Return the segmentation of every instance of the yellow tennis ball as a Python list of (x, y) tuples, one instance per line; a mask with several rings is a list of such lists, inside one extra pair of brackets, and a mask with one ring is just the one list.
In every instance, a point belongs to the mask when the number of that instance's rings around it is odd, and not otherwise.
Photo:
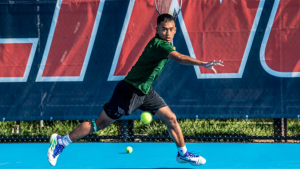
[(141, 117), (141, 121), (145, 124), (149, 124), (152, 120), (152, 114), (150, 112), (144, 111), (146, 112), (142, 112)]
[(132, 147), (128, 146), (126, 149), (127, 154), (128, 153), (132, 153), (133, 150)]

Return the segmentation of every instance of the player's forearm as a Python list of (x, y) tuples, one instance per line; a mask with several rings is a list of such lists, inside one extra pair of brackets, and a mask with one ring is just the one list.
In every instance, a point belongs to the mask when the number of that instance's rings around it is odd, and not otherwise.
[(177, 61), (178, 63), (186, 65), (191, 65), (204, 66), (204, 62), (205, 64), (206, 62), (198, 60), (199, 59), (195, 59), (189, 56), (185, 55), (180, 54), (182, 55), (180, 57)]

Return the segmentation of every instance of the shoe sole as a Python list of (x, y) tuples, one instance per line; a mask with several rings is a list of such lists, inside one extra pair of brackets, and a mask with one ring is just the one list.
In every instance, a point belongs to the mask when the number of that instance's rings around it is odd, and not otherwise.
[[(177, 157), (176, 158), (177, 162), (183, 164), (188, 163), (194, 166), (198, 166), (202, 165), (206, 163), (206, 159), (205, 162), (202, 164), (198, 164), (185, 161)], [(203, 159), (204, 159), (204, 158), (203, 157)]]

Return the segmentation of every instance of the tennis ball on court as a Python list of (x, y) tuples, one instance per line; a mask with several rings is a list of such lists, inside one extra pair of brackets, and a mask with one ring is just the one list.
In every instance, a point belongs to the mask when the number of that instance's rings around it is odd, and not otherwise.
[(141, 121), (145, 124), (149, 124), (152, 120), (152, 114), (150, 112), (144, 111), (146, 112), (142, 112), (141, 117)]
[(126, 149), (127, 154), (128, 153), (132, 153), (133, 150), (132, 147), (128, 146)]

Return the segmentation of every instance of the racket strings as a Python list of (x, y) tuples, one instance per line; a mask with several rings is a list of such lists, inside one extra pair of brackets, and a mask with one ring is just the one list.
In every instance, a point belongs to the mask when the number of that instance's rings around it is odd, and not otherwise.
[(159, 14), (162, 14), (169, 13), (170, 8), (172, 0), (156, 0), (156, 6)]

